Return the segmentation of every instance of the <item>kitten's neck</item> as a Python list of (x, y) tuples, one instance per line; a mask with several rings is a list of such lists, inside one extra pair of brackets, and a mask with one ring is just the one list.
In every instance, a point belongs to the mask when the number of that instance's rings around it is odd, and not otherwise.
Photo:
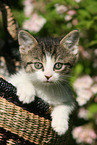
[(36, 95), (44, 100), (50, 104), (56, 105), (61, 104), (69, 104), (67, 103), (71, 104), (70, 103), (72, 104), (73, 100), (73, 96), (72, 98), (73, 94), (72, 91), (69, 85), (70, 84), (68, 84), (64, 82), (65, 83), (61, 82), (63, 83), (58, 84), (60, 85), (54, 84), (53, 83), (48, 85), (40, 84), (41, 85), (34, 84), (34, 85), (36, 89)]

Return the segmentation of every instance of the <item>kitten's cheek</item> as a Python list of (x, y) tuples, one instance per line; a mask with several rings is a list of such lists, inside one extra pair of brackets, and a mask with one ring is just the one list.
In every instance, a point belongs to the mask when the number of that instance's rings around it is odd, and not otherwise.
[(59, 80), (59, 74), (57, 73), (56, 72), (53, 76), (53, 81), (55, 81)]
[(45, 81), (46, 81), (46, 79), (43, 73), (44, 72), (38, 71), (36, 74), (37, 79), (42, 82)]

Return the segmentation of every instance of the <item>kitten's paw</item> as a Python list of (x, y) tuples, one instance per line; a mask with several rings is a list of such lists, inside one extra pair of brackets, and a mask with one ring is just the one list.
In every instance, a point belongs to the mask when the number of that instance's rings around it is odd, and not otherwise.
[(22, 85), (18, 85), (17, 90), (17, 95), (19, 96), (19, 100), (24, 103), (28, 103), (27, 104), (32, 102), (33, 100), (34, 102), (35, 96), (35, 90), (32, 84), (28, 84), (26, 85), (20, 84)]
[(51, 123), (53, 129), (55, 129), (53, 130), (59, 134), (57, 135), (61, 135), (65, 134), (68, 129), (68, 123), (65, 119), (65, 121), (60, 119), (61, 118), (54, 119), (53, 117), (52, 121), (52, 125)]
[(62, 135), (65, 134), (68, 129), (68, 124), (69, 116), (69, 112), (70, 108), (68, 106), (62, 105), (57, 105), (59, 106), (55, 106), (51, 114), (52, 120), (52, 124), (51, 122), (52, 127), (55, 131), (56, 133), (57, 131), (58, 135)]

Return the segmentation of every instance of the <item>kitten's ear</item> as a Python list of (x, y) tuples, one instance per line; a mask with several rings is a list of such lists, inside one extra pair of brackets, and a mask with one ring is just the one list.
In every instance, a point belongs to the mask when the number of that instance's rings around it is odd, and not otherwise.
[(72, 31), (63, 38), (60, 42), (60, 44), (61, 44), (65, 47), (71, 50), (74, 54), (78, 53), (78, 45), (77, 47), (79, 40), (79, 31), (78, 30), (74, 30)]
[(23, 30), (20, 30), (18, 35), (18, 39), (20, 47), (20, 52), (22, 53), (26, 53), (27, 52), (36, 45), (38, 44), (37, 40), (31, 35), (27, 32)]

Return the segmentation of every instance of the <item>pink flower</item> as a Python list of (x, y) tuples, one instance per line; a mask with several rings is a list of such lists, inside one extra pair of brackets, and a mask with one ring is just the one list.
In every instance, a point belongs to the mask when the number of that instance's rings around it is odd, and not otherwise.
[(71, 15), (67, 15), (64, 17), (65, 21), (69, 21), (73, 18), (72, 17)]
[(97, 76), (96, 76), (93, 78), (96, 83), (97, 83)]
[(32, 0), (25, 0), (24, 3), (24, 12), (27, 17), (29, 17), (32, 13), (34, 9), (34, 1)]
[(79, 3), (81, 0), (75, 0), (75, 2)]
[(88, 75), (84, 75), (86, 76), (79, 77), (74, 83), (74, 88), (77, 95), (78, 96), (76, 100), (77, 100), (78, 104), (81, 106), (87, 103), (87, 100), (88, 102), (90, 98), (94, 95), (93, 88), (91, 89), (93, 83), (93, 79)]
[(57, 13), (62, 14), (67, 11), (67, 7), (63, 5), (55, 4), (55, 6)]
[(69, 15), (73, 15), (72, 16), (78, 13), (74, 10), (70, 10), (66, 13)]
[(91, 88), (91, 92), (92, 90), (93, 94), (96, 94), (97, 92), (97, 83), (93, 84), (93, 86)]
[(34, 3), (35, 0), (24, 0), (24, 3), (23, 1), (24, 6), (28, 5), (32, 3)]
[(89, 90), (85, 89), (81, 89), (76, 91), (77, 95), (78, 96), (76, 100), (77, 100), (78, 104), (81, 106), (87, 103), (87, 100), (88, 102), (91, 97), (92, 97), (93, 93)]
[(77, 19), (73, 19), (72, 22), (72, 23), (75, 27), (78, 23), (78, 20)]
[(76, 90), (83, 89), (87, 89), (85, 88), (89, 89), (93, 83), (93, 79), (88, 75), (84, 75), (86, 76), (79, 77), (74, 83), (74, 89)]
[(24, 9), (24, 14), (28, 17), (31, 15), (34, 9), (34, 6), (30, 4), (31, 5), (26, 6)]
[(97, 137), (97, 136), (92, 127), (91, 124), (86, 125), (77, 127), (74, 128), (72, 132), (73, 137), (76, 141), (78, 143), (85, 143), (92, 144), (93, 142)]
[(35, 12), (29, 20), (24, 21), (23, 26), (23, 28), (31, 32), (35, 33), (39, 32), (46, 22), (46, 19), (41, 16), (40, 16), (36, 13)]
[(81, 118), (85, 119), (86, 121), (88, 119), (88, 115), (89, 111), (84, 108), (80, 108), (78, 113), (78, 117)]

